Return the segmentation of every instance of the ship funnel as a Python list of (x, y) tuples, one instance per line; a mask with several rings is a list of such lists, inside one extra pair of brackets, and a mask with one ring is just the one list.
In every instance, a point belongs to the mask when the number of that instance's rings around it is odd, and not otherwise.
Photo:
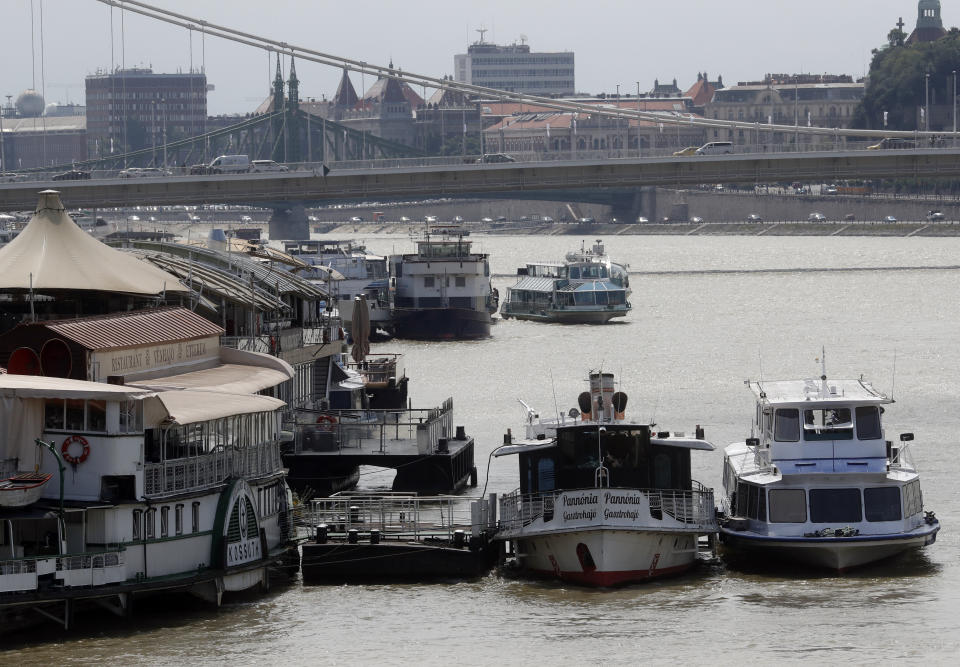
[(588, 392), (581, 392), (578, 397), (578, 403), (583, 420), (586, 421), (591, 418), (592, 408), (591, 394)]

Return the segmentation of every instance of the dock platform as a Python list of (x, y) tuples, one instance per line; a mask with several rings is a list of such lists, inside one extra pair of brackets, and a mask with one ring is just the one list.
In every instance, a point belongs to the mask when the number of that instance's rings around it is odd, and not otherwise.
[(289, 469), (288, 484), (300, 494), (309, 488), (313, 495), (328, 495), (355, 486), (359, 465), (394, 468), (397, 472), (392, 487), (394, 491), (432, 495), (459, 492), (468, 485), (477, 485), (473, 438), (466, 435), (463, 426), (453, 428), (452, 399), (447, 399), (439, 408), (429, 409), (298, 412), (294, 441), (283, 455), (284, 466)]
[(369, 495), (347, 494), (312, 500), (308, 516), (308, 524), (314, 532), (314, 539), (302, 546), (301, 572), (305, 583), (320, 583), (380, 580), (470, 579), (484, 575), (497, 564), (500, 545), (494, 542), (496, 497), (473, 499), (450, 496), (419, 496), (404, 494), (386, 493)]

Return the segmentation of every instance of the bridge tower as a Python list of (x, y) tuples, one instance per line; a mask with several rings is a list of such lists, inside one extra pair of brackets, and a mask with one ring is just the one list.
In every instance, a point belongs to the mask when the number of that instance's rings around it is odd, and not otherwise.
[(300, 127), (299, 83), (296, 73), (294, 60), (291, 56), (290, 67), (290, 77), (288, 83), (288, 94), (285, 109), (285, 136), (286, 152), (284, 162), (302, 162), (301, 150), (302, 146)]
[[(285, 128), (285, 114), (274, 115), (272, 122), (272, 145), (271, 158), (278, 162), (284, 162), (284, 158), (285, 146), (282, 140)], [(277, 62), (276, 73), (272, 88), (273, 88), (272, 113), (283, 112), (285, 108), (284, 91), (284, 83), (281, 70), (280, 58), (278, 53)]]

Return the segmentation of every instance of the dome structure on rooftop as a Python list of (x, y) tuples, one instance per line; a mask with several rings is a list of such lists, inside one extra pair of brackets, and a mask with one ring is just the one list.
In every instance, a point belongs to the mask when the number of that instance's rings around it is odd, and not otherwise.
[(45, 107), (44, 98), (38, 91), (31, 89), (27, 89), (18, 96), (15, 103), (15, 107), (19, 115), (25, 117), (37, 117), (42, 115)]

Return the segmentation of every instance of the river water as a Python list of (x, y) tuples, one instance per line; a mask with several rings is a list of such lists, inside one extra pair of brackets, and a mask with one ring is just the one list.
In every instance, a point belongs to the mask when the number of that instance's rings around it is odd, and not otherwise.
[[(6, 640), (0, 655), (12, 664), (109, 662), (115, 664), (253, 663), (322, 664), (584, 664), (795, 662), (950, 662), (960, 656), (960, 472), (955, 447), (960, 426), (957, 285), (960, 274), (960, 238), (623, 236), (604, 239), (614, 260), (630, 263), (633, 310), (625, 320), (605, 326), (570, 326), (508, 321), (497, 323), (489, 340), (470, 342), (391, 342), (374, 345), (374, 350), (404, 352), (414, 406), (429, 407), (452, 395), (456, 419), (475, 439), (480, 482), (491, 492), (509, 492), (517, 486), (516, 457), (494, 459), (486, 481), (487, 457), (509, 427), (521, 433), (520, 397), (546, 414), (574, 406), (590, 369), (612, 370), (629, 396), (628, 415), (654, 419), (664, 429), (691, 431), (699, 423), (719, 451), (694, 453), (694, 477), (719, 491), (723, 446), (748, 434), (754, 398), (742, 383), (746, 378), (787, 379), (819, 376), (821, 349), (825, 349), (829, 377), (865, 377), (898, 400), (884, 415), (888, 440), (907, 430), (917, 434), (911, 453), (921, 471), (925, 508), (936, 512), (943, 526), (938, 542), (920, 552), (838, 576), (812, 571), (713, 562), (679, 578), (602, 591), (501, 577), (495, 573), (477, 581), (449, 584), (302, 586), (298, 581), (260, 596), (230, 601), (218, 611), (191, 602), (143, 611), (129, 624), (105, 615), (82, 620), (80, 631)], [(580, 243), (580, 238), (474, 236), (475, 249), (490, 253), (494, 282), (503, 296), (517, 267), (529, 261), (557, 260)], [(375, 252), (411, 251), (407, 237), (383, 235), (364, 239)], [(388, 486), (390, 474), (364, 469), (363, 486)]]

